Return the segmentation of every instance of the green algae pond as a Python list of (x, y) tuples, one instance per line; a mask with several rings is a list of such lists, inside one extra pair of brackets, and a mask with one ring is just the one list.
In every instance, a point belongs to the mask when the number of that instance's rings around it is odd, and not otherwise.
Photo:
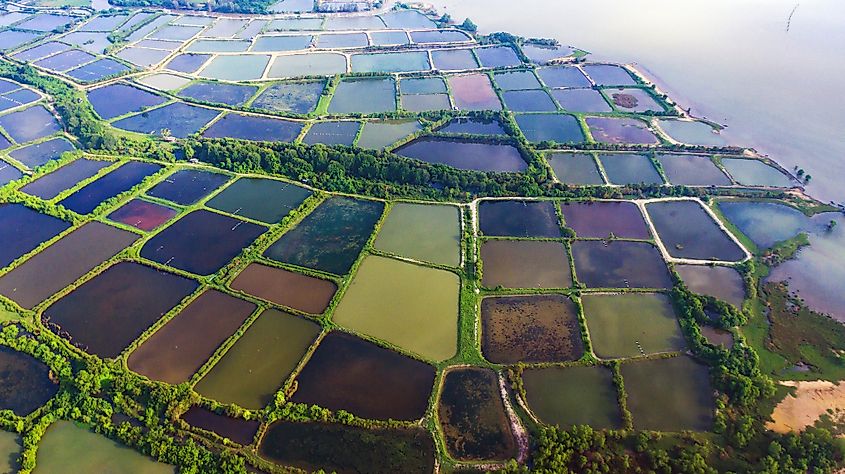
[(587, 424), (599, 429), (613, 429), (622, 427), (622, 418), (617, 399), (617, 392), (612, 380), (611, 370), (601, 366), (591, 367), (561, 367), (533, 368), (524, 370), (522, 377), (529, 408), (543, 423), (560, 426), (565, 429), (575, 425)]
[(364, 260), (334, 314), (333, 320), (340, 325), (386, 341), (432, 360), (443, 360), (452, 357), (457, 349), (458, 296), (460, 285), (460, 278), (451, 272), (429, 268), (384, 257), (368, 256)]
[(686, 345), (669, 298), (662, 294), (626, 293), (628, 294), (591, 294), (582, 296), (584, 311), (594, 350), (597, 356), (606, 359), (624, 357), (633, 357), (655, 353), (682, 350)]
[(627, 405), (632, 414), (634, 428), (640, 430), (680, 431), (685, 430), (708, 430), (712, 427), (714, 412), (714, 403), (708, 367), (698, 363), (686, 355), (673, 358), (631, 362), (622, 364), (621, 371), (628, 396)]
[(311, 321), (271, 309), (262, 313), (256, 320), (195, 387), (196, 391), (208, 397), (224, 403), (235, 403), (245, 408), (257, 410), (262, 408), (270, 402), (275, 393), (299, 363), (320, 332), (320, 327)]
[(79, 473), (111, 473), (156, 474), (175, 473), (175, 467), (156, 461), (100, 435), (90, 432), (85, 428), (68, 421), (57, 421), (47, 429), (38, 447), (35, 472), (40, 474)]
[(374, 245), (377, 249), (398, 255), (423, 261), (456, 267), (460, 262), (460, 213), (458, 208), (453, 206), (400, 203), (393, 205), (382, 226)]
[(499, 389), (498, 377), (493, 370), (478, 368), (459, 368), (450, 370), (446, 373), (440, 398), (438, 411), (440, 423), (443, 429), (447, 450), (456, 458), (466, 460), (504, 460), (517, 457), (517, 446)]

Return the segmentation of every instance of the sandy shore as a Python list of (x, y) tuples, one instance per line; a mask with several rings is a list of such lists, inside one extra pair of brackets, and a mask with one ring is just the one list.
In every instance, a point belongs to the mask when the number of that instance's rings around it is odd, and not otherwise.
[(776, 406), (772, 414), (772, 422), (767, 423), (766, 428), (779, 433), (785, 433), (793, 431), (800, 431), (815, 424), (821, 416), (827, 414), (832, 417), (834, 421), (845, 422), (845, 382), (836, 383), (818, 380), (820, 381), (803, 381), (795, 382), (791, 381), (781, 382), (782, 385), (796, 388), (794, 395), (789, 395)]

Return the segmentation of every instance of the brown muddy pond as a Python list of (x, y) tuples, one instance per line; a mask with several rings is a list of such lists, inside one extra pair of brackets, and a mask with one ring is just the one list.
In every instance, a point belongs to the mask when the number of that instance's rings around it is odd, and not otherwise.
[(166, 382), (174, 385), (188, 381), (191, 377), (214, 353), (221, 344), (236, 331), (257, 308), (254, 304), (212, 289), (200, 295), (148, 339), (129, 356), (127, 364), (130, 369), (151, 379)]
[(448, 371), (445, 376), (439, 403), (439, 420), (444, 432), (447, 450), (454, 458), (465, 460), (504, 460), (518, 456), (518, 449), (500, 392), (498, 378), (495, 372), (489, 369), (473, 368), (461, 368)]
[(260, 425), (259, 421), (253, 420), (247, 420), (240, 418), (235, 418), (220, 414), (205, 408), (197, 406), (192, 406), (189, 410), (182, 415), (182, 419), (190, 425), (194, 427), (213, 432), (222, 437), (243, 445), (247, 445), (251, 444)]
[(480, 253), (483, 264), (482, 285), (487, 288), (494, 288), (498, 286), (509, 288), (567, 288), (572, 286), (572, 276), (567, 252), (565, 247), (561, 242), (547, 241), (515, 240), (488, 240), (482, 244)]
[(369, 429), (345, 425), (309, 422), (305, 423), (278, 421), (269, 427), (259, 446), (259, 455), (276, 463), (292, 466), (309, 471), (323, 470), (343, 474), (371, 473), (376, 474), (392, 474), (396, 473), (423, 474), (435, 472), (434, 444), (430, 434), (422, 429)]
[(520, 362), (529, 363), (571, 361), (579, 359), (584, 353), (583, 342), (578, 319), (578, 309), (572, 300), (562, 295), (534, 295), (533, 296), (489, 297), (482, 300), (481, 307), (482, 329), (482, 351), (486, 359), (494, 363), (509, 364)]
[(650, 234), (642, 214), (637, 205), (631, 202), (609, 201), (587, 201), (583, 202), (566, 202), (560, 203), (566, 226), (573, 229), (578, 237), (587, 238), (606, 238), (613, 236), (620, 238), (641, 239), (650, 239)]
[(42, 318), (49, 322), (51, 330), (61, 335), (67, 335), (71, 342), (92, 354), (105, 358), (115, 357), (150, 326), (198, 287), (196, 281), (131, 262), (119, 262), (80, 286), (45, 309)]
[(561, 231), (553, 202), (549, 201), (482, 201), (478, 207), (480, 231), (487, 236), (536, 237), (543, 237), (556, 238), (561, 236)]
[(297, 378), (298, 388), (290, 400), (299, 403), (315, 404), (335, 411), (343, 409), (363, 418), (407, 420), (416, 420), (424, 415), (435, 377), (434, 367), (343, 332), (328, 333)]
[(574, 241), (571, 246), (578, 281), (590, 288), (668, 288), (672, 286), (667, 267), (658, 249), (650, 243), (641, 242), (619, 241)]
[(232, 288), (277, 304), (313, 314), (321, 314), (326, 308), (337, 290), (337, 286), (334, 282), (313, 277), (278, 268), (251, 262), (230, 284)]
[(205, 210), (198, 210), (184, 216), (151, 238), (141, 250), (141, 256), (166, 265), (200, 275), (208, 275), (216, 272), (237, 256), (259, 236), (266, 231), (266, 227)]
[(58, 384), (53, 382), (50, 377), (50, 370), (48, 366), (31, 356), (4, 346), (0, 346), (0, 410), (10, 410), (19, 416), (26, 416), (44, 404), (58, 392)]
[(136, 234), (97, 222), (90, 222), (68, 234), (0, 278), (0, 292), (26, 309), (30, 309), (79, 278), (106, 260), (114, 256), (139, 238)]
[(709, 343), (715, 346), (719, 346), (720, 345), (728, 349), (732, 348), (734, 343), (733, 334), (729, 331), (724, 330), (702, 325), (700, 327), (700, 331), (707, 341)]

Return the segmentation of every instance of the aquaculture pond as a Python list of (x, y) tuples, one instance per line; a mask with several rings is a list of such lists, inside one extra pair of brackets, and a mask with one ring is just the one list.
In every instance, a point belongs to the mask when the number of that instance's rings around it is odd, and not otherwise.
[(233, 106), (241, 106), (258, 91), (258, 87), (235, 84), (228, 84), (212, 82), (196, 82), (182, 89), (178, 93), (179, 96), (204, 102), (218, 103)]
[(325, 85), (325, 81), (307, 81), (305, 82), (294, 82), (274, 84), (266, 89), (252, 102), (251, 107), (276, 112), (291, 112), (301, 114), (309, 113), (315, 109)]
[(711, 429), (713, 423), (714, 401), (709, 379), (709, 368), (686, 356), (672, 358), (642, 361), (622, 364), (621, 369), (627, 395), (627, 405), (632, 414), (634, 427), (638, 430), (650, 430), (673, 431), (691, 430), (704, 431)]
[(731, 349), (733, 347), (734, 341), (733, 333), (729, 331), (702, 325), (700, 328), (700, 332), (707, 342), (715, 346), (722, 346), (727, 349)]
[(20, 466), (18, 459), (22, 450), (22, 441), (19, 434), (5, 431), (0, 431), (0, 472), (9, 473), (19, 472)]
[(456, 108), (460, 110), (500, 110), (502, 106), (489, 78), (486, 74), (469, 74), (467, 75), (450, 76), (448, 80)]
[(182, 419), (190, 425), (204, 430), (213, 432), (222, 437), (243, 445), (247, 445), (251, 444), (260, 425), (260, 422), (256, 420), (247, 420), (223, 415), (202, 407), (192, 406), (189, 410), (182, 415)]
[(231, 138), (255, 141), (291, 142), (298, 137), (305, 123), (281, 119), (232, 113), (228, 113), (214, 123), (203, 132), (203, 136), (211, 138)]
[(612, 379), (611, 370), (601, 366), (591, 367), (553, 367), (524, 369), (522, 376), (528, 406), (541, 422), (567, 429), (575, 425), (589, 425), (598, 429), (617, 429), (622, 427), (622, 418), (617, 399), (617, 391)]
[(84, 472), (118, 472), (138, 474), (172, 474), (176, 472), (174, 466), (158, 462), (103, 436), (96, 434), (81, 426), (69, 421), (61, 420), (53, 423), (45, 432), (38, 446), (35, 473)]
[(772, 247), (776, 243), (790, 239), (802, 232), (818, 231), (825, 230), (830, 220), (829, 215), (820, 215), (809, 217), (797, 209), (786, 205), (774, 202), (746, 201), (719, 201), (717, 205), (722, 214), (735, 226), (761, 249)]
[(498, 378), (494, 370), (478, 368), (457, 368), (446, 372), (438, 406), (439, 421), (444, 433), (446, 448), (454, 458), (465, 460), (504, 460), (517, 457), (518, 447), (500, 393)]
[(5, 267), (17, 259), (33, 250), (45, 241), (49, 240), (70, 227), (70, 224), (55, 217), (40, 213), (21, 204), (13, 204), (1, 203), (0, 208), (0, 220), (3, 224), (0, 228), (0, 268)]
[(124, 164), (100, 178), (88, 184), (59, 202), (64, 207), (80, 214), (88, 214), (95, 210), (101, 203), (133, 188), (149, 176), (154, 174), (160, 170), (161, 166), (157, 164), (135, 161), (131, 161)]
[(414, 43), (428, 44), (437, 43), (449, 43), (468, 42), (472, 40), (467, 34), (462, 31), (455, 29), (441, 29), (439, 30), (417, 31), (410, 31), (409, 34)]
[(591, 83), (576, 66), (551, 66), (538, 69), (537, 73), (541, 80), (550, 88), (587, 88), (591, 87)]
[(636, 82), (632, 75), (624, 68), (618, 65), (606, 64), (588, 64), (581, 67), (597, 86), (618, 86), (635, 85)]
[(264, 255), (276, 261), (320, 270), (340, 275), (346, 274), (368, 240), (383, 211), (383, 203), (375, 201), (360, 200), (343, 197), (331, 197), (322, 203), (293, 229), (286, 233), (266, 250)]
[(52, 113), (39, 104), (21, 111), (13, 112), (6, 115), (0, 116), (0, 127), (14, 140), (18, 143), (22, 143), (39, 139), (60, 131), (62, 128)]
[(443, 78), (439, 77), (411, 77), (409, 78), (402, 78), (400, 82), (400, 90), (402, 94), (431, 94), (440, 93), (444, 94), (448, 92)]
[[(478, 68), (479, 66), (471, 49), (437, 49), (431, 51), (432, 62), (434, 69), (442, 71), (454, 71), (472, 69)], [(415, 33), (411, 33), (412, 39)]]
[(53, 381), (51, 370), (48, 366), (31, 356), (0, 345), (0, 410), (11, 410), (16, 416), (26, 416), (44, 404), (58, 392), (58, 383)]
[(572, 286), (572, 277), (566, 248), (561, 242), (518, 240), (487, 240), (482, 244), (480, 254), (483, 263), (482, 286), (490, 288), (501, 286), (507, 288), (567, 288)]
[(268, 309), (263, 312), (225, 354), (195, 386), (195, 390), (201, 394), (225, 404), (234, 403), (246, 409), (259, 410), (265, 406), (272, 400), (275, 393), (296, 368), (308, 349), (320, 333), (320, 326), (306, 319), (288, 314), (274, 309)]
[(434, 269), (379, 256), (367, 256), (361, 264), (355, 276), (333, 315), (333, 321), (340, 325), (387, 342), (432, 360), (445, 360), (455, 355), (457, 348), (458, 297), (460, 289), (460, 278), (455, 274), (447, 271)]
[(514, 116), (519, 127), (527, 139), (532, 142), (538, 143), (548, 141), (560, 143), (579, 143), (584, 141), (584, 137), (580, 125), (574, 116), (563, 114), (521, 114)]
[(739, 184), (750, 186), (781, 187), (786, 188), (795, 186), (798, 184), (789, 177), (774, 167), (756, 159), (727, 158), (723, 157), (720, 161), (726, 170), (733, 178)]
[(153, 67), (166, 58), (171, 53), (168, 51), (143, 48), (128, 47), (114, 54), (114, 56), (143, 68)]
[(483, 299), (481, 305), (482, 337), (482, 351), (486, 359), (494, 363), (502, 364), (556, 362), (577, 360), (583, 355), (584, 350), (578, 317), (578, 308), (570, 298), (562, 295), (534, 295), (529, 296), (489, 297)]
[(554, 203), (550, 201), (506, 200), (485, 200), (478, 205), (479, 223), (479, 230), (486, 236), (537, 237), (557, 238), (561, 236), (561, 231)]
[(290, 401), (297, 403), (315, 404), (334, 411), (345, 410), (363, 418), (405, 420), (415, 420), (424, 416), (435, 377), (435, 370), (432, 366), (361, 339), (347, 333), (335, 331), (325, 336), (297, 378), (298, 386)]
[(388, 73), (427, 71), (431, 69), (428, 55), (426, 51), (400, 51), (396, 52), (376, 53), (367, 53), (353, 54), (351, 57), (351, 72), (358, 73), (371, 73), (375, 72)]
[(382, 149), (422, 129), (420, 122), (416, 120), (406, 121), (399, 120), (395, 121), (386, 121), (373, 121), (365, 122), (362, 129), (356, 145), (358, 148), (377, 149)]
[(641, 356), (649, 354), (681, 350), (685, 348), (684, 338), (674, 312), (671, 300), (664, 294), (629, 293), (619, 294), (585, 294), (581, 297), (585, 316), (595, 354), (604, 359)]
[(636, 184), (640, 183), (651, 184), (662, 184), (663, 180), (658, 172), (655, 168), (650, 158), (644, 155), (625, 153), (615, 153), (613, 154), (599, 154), (599, 159), (610, 182), (616, 184)]
[(586, 117), (586, 122), (594, 139), (599, 142), (619, 144), (659, 144), (659, 139), (648, 128), (645, 122), (636, 119), (628, 118), (606, 117)]
[(277, 56), (271, 65), (267, 76), (273, 78), (280, 78), (304, 76), (323, 76), (347, 73), (347, 60), (344, 55), (337, 53), (314, 53), (310, 52), (305, 54), (298, 54)]
[(420, 137), (394, 150), (396, 154), (430, 163), (447, 165), (458, 169), (497, 172), (520, 172), (526, 169), (527, 165), (518, 149), (511, 145), (471, 141), (462, 139), (437, 137)]
[(611, 89), (603, 89), (603, 92), (607, 95), (614, 106), (619, 110), (623, 112), (635, 112), (639, 113), (650, 112), (663, 112), (664, 108), (659, 104), (651, 94), (644, 89), (636, 88), (615, 88)]
[(69, 50), (71, 46), (55, 41), (49, 41), (11, 55), (11, 57), (20, 60), (20, 61), (31, 62), (53, 54), (54, 54)]
[(369, 40), (366, 33), (338, 33), (336, 34), (322, 34), (317, 36), (315, 47), (322, 49), (331, 49), (358, 48), (369, 46)]
[(227, 339), (234, 334), (256, 309), (256, 305), (210, 288), (190, 303), (150, 337), (143, 342), (128, 358), (127, 365), (130, 369), (153, 380), (161, 381), (175, 385), (188, 381)]
[(70, 142), (63, 138), (55, 138), (50, 140), (43, 142), (26, 146), (10, 152), (9, 156), (28, 167), (32, 169), (39, 167), (50, 161), (60, 158), (63, 153), (75, 150), (75, 148)]
[(455, 206), (402, 203), (395, 203), (383, 223), (374, 245), (379, 250), (418, 260), (456, 267), (460, 264), (461, 240), (460, 210)]
[(235, 289), (280, 305), (288, 307), (311, 314), (320, 314), (324, 312), (337, 290), (337, 286), (334, 282), (313, 277), (280, 268), (272, 267), (255, 263), (251, 263), (233, 280), (230, 286)]
[(243, 177), (238, 179), (208, 201), (207, 206), (230, 214), (242, 216), (270, 224), (278, 222), (292, 210), (298, 207), (311, 195), (311, 191), (287, 182), (263, 178), (249, 178)]
[(96, 59), (96, 56), (80, 50), (72, 49), (35, 62), (34, 65), (55, 72), (64, 72)]
[[(17, 180), (23, 177), (23, 173), (16, 168), (10, 164), (0, 159), (0, 186), (4, 185), (12, 181)], [(0, 144), (0, 150), (4, 147)], [(1, 143), (4, 140), (0, 140)]]
[(740, 308), (745, 298), (745, 287), (742, 275), (731, 267), (703, 265), (675, 265), (674, 268), (689, 289), (694, 292), (715, 297)]
[(136, 79), (138, 82), (142, 84), (157, 90), (174, 90), (182, 87), (190, 83), (192, 79), (168, 73), (156, 73)]
[(519, 71), (512, 71), (498, 72), (494, 73), (494, 81), (503, 91), (533, 89), (542, 89), (542, 86), (536, 76), (529, 70), (521, 70)]
[(140, 253), (142, 257), (179, 269), (200, 275), (209, 275), (215, 273), (237, 256), (268, 228), (263, 226), (243, 221), (206, 210), (197, 210), (184, 216), (154, 236), (145, 244)]
[(594, 157), (590, 154), (568, 153), (553, 153), (546, 156), (546, 159), (551, 167), (557, 179), (563, 183), (581, 185), (598, 185), (605, 184)]
[(403, 429), (395, 428), (370, 429), (350, 425), (309, 422), (305, 423), (278, 421), (270, 425), (259, 446), (259, 454), (263, 457), (283, 465), (294, 466), (307, 471), (322, 469), (343, 474), (350, 474), (366, 472), (424, 474), (433, 472), (435, 468), (435, 446), (430, 434), (422, 428)]
[(692, 186), (728, 186), (732, 184), (730, 180), (711, 160), (709, 156), (699, 155), (686, 155), (658, 154), (657, 159), (661, 166), (667, 178), (672, 184)]
[(94, 82), (129, 71), (129, 67), (115, 60), (104, 58), (85, 65), (67, 72), (67, 75), (83, 83)]
[(367, 114), (387, 112), (393, 112), (396, 108), (396, 84), (394, 78), (378, 78), (374, 79), (343, 80), (338, 84), (328, 108), (329, 113), (343, 114), (356, 113)]
[(185, 138), (189, 135), (197, 132), (220, 113), (220, 111), (179, 102), (175, 102), (165, 106), (140, 113), (136, 115), (121, 119), (113, 123), (114, 127), (145, 134), (159, 134), (166, 129), (175, 138)]
[(358, 134), (361, 123), (356, 121), (327, 121), (313, 124), (301, 142), (311, 145), (316, 144), (352, 146)]
[(585, 284), (589, 288), (670, 288), (672, 285), (667, 268), (658, 249), (650, 243), (617, 241), (576, 241), (572, 243), (572, 252), (578, 282)]
[(698, 121), (673, 119), (659, 119), (657, 123), (660, 128), (671, 138), (677, 142), (694, 145), (721, 147), (727, 144), (725, 139), (717, 132), (719, 131), (707, 123)]
[(389, 28), (416, 29), (427, 29), (436, 27), (436, 24), (424, 14), (412, 9), (407, 10), (397, 10), (384, 13), (379, 16)]
[(259, 79), (263, 76), (271, 57), (268, 55), (219, 55), (210, 60), (208, 64), (199, 72), (201, 76), (213, 79), (233, 81), (241, 81)]
[(26, 309), (30, 309), (90, 271), (98, 265), (130, 245), (140, 237), (136, 234), (97, 222), (90, 222), (68, 234), (11, 271), (0, 277), (0, 293), (14, 301)]
[(185, 169), (174, 172), (147, 191), (148, 195), (173, 202), (177, 204), (188, 206), (195, 203), (221, 186), (231, 178), (227, 175), (196, 169)]
[(618, 238), (641, 239), (649, 239), (650, 235), (642, 214), (638, 206), (634, 202), (616, 201), (574, 201), (574, 202), (561, 202), (561, 208), (566, 226), (573, 229), (579, 238), (607, 238), (611, 236)]
[(556, 111), (557, 107), (549, 95), (543, 90), (517, 90), (513, 91), (503, 91), (502, 97), (507, 109), (517, 112), (545, 112)]
[(174, 71), (186, 73), (194, 73), (200, 69), (211, 56), (210, 54), (201, 54), (187, 53), (178, 55), (175, 57), (165, 65), (166, 68)]
[(611, 112), (611, 108), (599, 91), (592, 89), (556, 89), (552, 91), (552, 96), (563, 109), (572, 112)]
[(287, 36), (262, 36), (256, 39), (250, 50), (254, 52), (271, 52), (294, 51), (307, 49), (311, 44), (313, 40), (313, 36), (309, 35), (291, 35)]
[(110, 267), (92, 279), (87, 281), (45, 309), (42, 317), (54, 332), (66, 335), (72, 343), (92, 354), (105, 358), (114, 358), (149, 327), (198, 287), (196, 281), (133, 262), (120, 262)]
[(139, 199), (133, 199), (107, 216), (110, 220), (131, 226), (146, 231), (151, 231), (159, 227), (172, 218), (177, 214), (176, 210), (162, 205)]
[(669, 254), (673, 257), (706, 260), (739, 261), (746, 257), (745, 253), (713, 219), (704, 209), (698, 201), (690, 200), (674, 200), (648, 203), (645, 208), (661, 241)]
[(368, 33), (373, 46), (395, 46), (409, 44), (408, 34), (404, 31), (374, 31)]
[(435, 131), (439, 133), (458, 134), (487, 135), (507, 135), (507, 132), (498, 120), (488, 120), (473, 118), (455, 118), (448, 122), (448, 123)]
[(511, 46), (493, 46), (478, 48), (474, 50), (482, 67), (487, 68), (494, 68), (511, 67), (521, 65), (522, 61)]

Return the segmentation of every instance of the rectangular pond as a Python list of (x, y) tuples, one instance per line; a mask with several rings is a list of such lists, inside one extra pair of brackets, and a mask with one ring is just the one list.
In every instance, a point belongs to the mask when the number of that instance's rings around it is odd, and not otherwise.
[(377, 249), (413, 259), (456, 267), (460, 263), (461, 239), (460, 210), (455, 206), (402, 203), (395, 203), (383, 223), (373, 246)]
[(585, 238), (608, 238), (612, 237), (636, 239), (650, 239), (650, 233), (639, 208), (634, 202), (612, 201), (576, 201), (574, 202), (561, 202), (561, 208), (566, 226), (573, 229), (578, 237)]
[(342, 74), (347, 72), (347, 58), (342, 54), (330, 52), (318, 53), (310, 53), (298, 54), (276, 56), (272, 64), (268, 73), (268, 77), (273, 78), (305, 77), (314, 76), (328, 76), (338, 74)]
[(95, 175), (102, 169), (112, 164), (112, 162), (85, 158), (81, 158), (67, 164), (60, 168), (36, 179), (20, 188), (21, 192), (47, 200), (52, 199), (62, 192), (74, 186), (78, 183)]
[(486, 236), (535, 237), (541, 237), (556, 238), (561, 236), (560, 226), (554, 203), (550, 201), (508, 200), (486, 200), (479, 203), (478, 207), (479, 221), (479, 230)]
[(586, 117), (586, 122), (594, 139), (599, 142), (619, 144), (642, 144), (646, 145), (659, 144), (659, 140), (649, 128), (645, 122), (636, 119), (628, 118), (606, 117)]
[(131, 226), (143, 231), (151, 231), (159, 227), (171, 219), (177, 214), (176, 210), (162, 205), (139, 199), (133, 199), (107, 216), (112, 221)]
[(27, 309), (31, 309), (51, 295), (70, 284), (106, 260), (130, 245), (140, 237), (136, 234), (97, 222), (90, 222), (73, 231), (0, 278), (0, 293)]
[(114, 358), (162, 316), (195, 290), (199, 282), (132, 262), (119, 262), (87, 281), (45, 309), (42, 318), (49, 322), (51, 331), (66, 334), (72, 343), (89, 353), (104, 358)]
[(10, 152), (9, 156), (31, 169), (37, 168), (45, 164), (50, 161), (60, 158), (63, 153), (77, 149), (69, 141), (63, 138), (55, 138), (43, 142), (26, 146)]
[(423, 129), (418, 120), (384, 120), (382, 121), (371, 121), (365, 122), (356, 143), (356, 147), (379, 150), (393, 144), (399, 140), (417, 132)]
[(503, 91), (502, 98), (507, 109), (517, 112), (551, 112), (557, 110), (557, 106), (545, 90), (515, 90), (513, 91)]
[(496, 68), (511, 67), (521, 65), (522, 62), (517, 53), (509, 46), (494, 46), (490, 47), (483, 47), (474, 49), (476, 54), (482, 67), (487, 68)]
[(146, 162), (130, 161), (73, 193), (58, 203), (64, 207), (80, 214), (87, 214), (92, 212), (103, 202), (131, 189), (140, 183), (146, 178), (161, 170), (161, 165)]
[(663, 184), (663, 180), (649, 157), (644, 155), (625, 153), (604, 153), (598, 155), (599, 160), (602, 164), (606, 174), (611, 183), (623, 185), (626, 184)]
[(544, 423), (566, 429), (576, 425), (589, 425), (598, 429), (617, 429), (623, 426), (621, 412), (618, 404), (616, 388), (613, 383), (611, 370), (601, 366), (587, 366), (583, 367), (554, 367), (525, 369), (522, 378), (526, 394), (526, 402), (533, 413)]
[(352, 146), (357, 136), (362, 122), (354, 121), (326, 121), (316, 123), (311, 126), (302, 141), (303, 143), (311, 145), (317, 144)]
[(370, 73), (374, 72), (391, 73), (427, 71), (431, 69), (428, 55), (426, 51), (401, 51), (397, 52), (375, 53), (365, 53), (353, 54), (351, 57), (351, 71), (361, 73)]
[(562, 243), (549, 241), (517, 240), (488, 240), (482, 244), (480, 254), (483, 264), (483, 272), (482, 285), (487, 288), (566, 288), (573, 286), (567, 250)]
[(503, 108), (488, 76), (484, 74), (468, 74), (470, 75), (450, 76), (448, 79), (455, 105), (459, 110), (499, 110)]
[(380, 219), (383, 209), (382, 202), (359, 200), (343, 197), (332, 197), (322, 203), (294, 228), (286, 233), (269, 247), (264, 255), (273, 260), (341, 275), (347, 273), (370, 237), (376, 222)]
[(698, 186), (728, 186), (732, 184), (730, 179), (711, 160), (709, 156), (701, 155), (658, 154), (657, 159), (670, 182), (677, 185)]
[(535, 143), (547, 142), (564, 143), (583, 143), (585, 139), (579, 123), (575, 117), (567, 114), (518, 114), (514, 116), (520, 129), (528, 140)]
[(142, 257), (179, 269), (200, 275), (209, 275), (217, 272), (237, 256), (259, 236), (266, 231), (266, 227), (201, 209), (187, 214), (154, 236), (145, 244), (140, 253)]
[(595, 113), (611, 112), (612, 108), (606, 101), (603, 96), (599, 91), (591, 89), (556, 89), (551, 91), (552, 95), (557, 101), (561, 108), (570, 112)]
[(643, 242), (609, 241), (590, 240), (592, 241), (573, 241), (572, 246), (573, 257), (578, 282), (585, 284), (589, 288), (670, 288), (672, 284), (666, 265), (658, 249), (652, 244)]
[(433, 69), (443, 71), (454, 71), (476, 69), (479, 65), (471, 49), (436, 49), (431, 51), (431, 56)]
[(187, 382), (228, 338), (234, 334), (257, 308), (255, 304), (228, 295), (211, 288), (201, 294), (130, 354), (127, 361), (129, 369), (146, 377), (174, 385)]
[(562, 183), (580, 185), (600, 185), (605, 183), (600, 172), (596, 161), (592, 154), (566, 153), (553, 153), (546, 156), (546, 159), (553, 171), (556, 178)]
[(300, 114), (305, 114), (314, 110), (325, 87), (325, 81), (305, 81), (303, 82), (292, 82), (273, 84), (262, 92), (251, 104), (252, 108), (278, 112), (290, 112)]
[(227, 105), (236, 107), (241, 106), (251, 98), (258, 90), (258, 86), (251, 86), (236, 84), (229, 84), (210, 82), (196, 82), (186, 87), (178, 92), (178, 96), (203, 102), (208, 102)]
[(425, 413), (435, 377), (435, 367), (343, 332), (334, 331), (325, 336), (297, 378), (298, 387), (290, 400), (296, 403), (315, 404), (334, 411), (345, 410), (363, 418), (404, 420), (408, 421), (422, 418)]
[(506, 144), (489, 143), (462, 139), (426, 136), (414, 140), (394, 150), (398, 155), (434, 164), (444, 164), (458, 169), (497, 172), (520, 172), (526, 169), (527, 165), (518, 149), (512, 145)]
[(241, 81), (258, 79), (262, 78), (271, 58), (269, 55), (219, 55), (210, 60), (208, 64), (199, 72), (200, 76), (218, 80)]
[(322, 314), (327, 308), (337, 290), (337, 285), (333, 282), (284, 269), (251, 262), (230, 284), (231, 288), (282, 306), (313, 314)]
[(308, 349), (320, 333), (320, 326), (308, 320), (273, 309), (267, 309), (250, 326), (246, 331), (204, 377), (195, 385), (195, 390), (205, 396), (225, 404), (234, 403), (246, 409), (259, 410), (265, 406), (272, 400), (275, 393), (296, 368)]
[(259, 420), (246, 420), (242, 418), (235, 418), (215, 412), (203, 407), (193, 406), (182, 415), (182, 419), (191, 426), (212, 432), (222, 437), (243, 445), (248, 445), (252, 443), (260, 425)]
[(733, 268), (724, 266), (696, 265), (675, 265), (674, 269), (680, 276), (691, 292), (712, 296), (740, 308), (746, 296), (745, 285), (742, 275)]
[(589, 76), (596, 85), (603, 86), (618, 86), (635, 85), (636, 82), (628, 70), (618, 65), (608, 64), (588, 64), (581, 67), (583, 71)]
[(0, 126), (7, 132), (10, 137), (18, 143), (22, 143), (39, 139), (60, 131), (62, 127), (57, 120), (54, 115), (41, 105), (37, 105), (24, 110), (11, 113), (0, 117)]
[(580, 69), (574, 66), (565, 66), (551, 66), (538, 69), (537, 73), (546, 86), (553, 88), (587, 88), (591, 87), (591, 83), (582, 72)]
[[(0, 346), (0, 379), (3, 389), (0, 393), (0, 409), (8, 410), (18, 416), (25, 417), (49, 401), (59, 390), (58, 382), (53, 380), (54, 375), (50, 367), (34, 357), (28, 354), (14, 350), (5, 346)], [(0, 453), (5, 446), (5, 440), (0, 439)], [(2, 460), (0, 460), (0, 468), (2, 468)]]
[(328, 114), (345, 114), (354, 113), (367, 114), (389, 112), (396, 111), (396, 84), (393, 78), (344, 80), (337, 86), (328, 108)]
[(300, 206), (312, 193), (307, 189), (282, 181), (264, 178), (256, 178), (240, 177), (207, 202), (207, 206), (230, 214), (242, 216), (270, 224), (277, 223), (294, 209)]
[(197, 169), (182, 169), (171, 174), (147, 191), (147, 195), (170, 201), (185, 206), (194, 204), (230, 180), (228, 175)]
[(0, 228), (0, 268), (5, 267), (20, 257), (36, 248), (42, 243), (49, 240), (70, 227), (70, 224), (55, 217), (40, 213), (21, 204), (11, 204), (1, 203), (0, 208), (0, 220), (3, 224)]
[(203, 54), (188, 53), (184, 54), (180, 54), (176, 56), (165, 65), (166, 68), (175, 71), (185, 73), (193, 73), (199, 70), (211, 56), (210, 54)]
[(216, 121), (202, 133), (204, 137), (215, 138), (231, 138), (254, 141), (291, 142), (297, 139), (305, 123), (268, 117), (232, 113), (228, 113)]
[(481, 305), (481, 343), (483, 356), (491, 362), (501, 364), (559, 362), (578, 360), (584, 353), (584, 345), (579, 325), (578, 308), (569, 297), (561, 295), (535, 295), (531, 296), (489, 297), (483, 299)]
[(456, 274), (382, 257), (369, 255), (365, 258), (333, 315), (333, 320), (340, 325), (385, 341), (429, 359), (438, 361), (451, 358), (457, 351), (458, 296), (460, 289), (460, 279)]
[(166, 98), (123, 83), (115, 83), (89, 91), (87, 96), (97, 114), (105, 120), (109, 120), (126, 114), (162, 104), (168, 100)]
[(184, 138), (199, 131), (205, 125), (218, 115), (221, 111), (192, 105), (176, 102), (168, 105), (119, 120), (111, 125), (119, 128), (140, 133), (153, 134), (159, 134), (168, 129), (170, 134), (177, 138)]

